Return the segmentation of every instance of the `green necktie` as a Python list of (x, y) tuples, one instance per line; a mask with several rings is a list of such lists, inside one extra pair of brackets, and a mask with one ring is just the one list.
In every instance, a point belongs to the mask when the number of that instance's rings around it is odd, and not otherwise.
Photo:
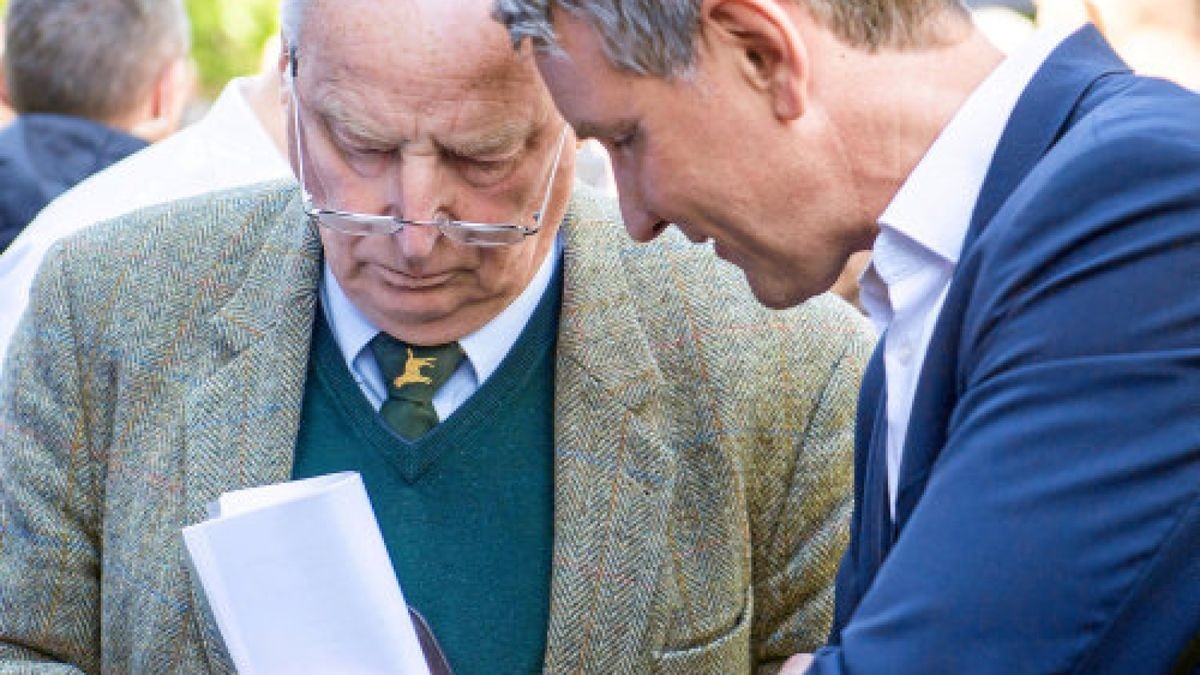
[(433, 396), (440, 386), (448, 380), (465, 356), (458, 343), (428, 347), (410, 346), (382, 332), (369, 342), (388, 389), (388, 396), (379, 412), (392, 429), (405, 439), (412, 441), (424, 435), (438, 423), (438, 417), (432, 403)]

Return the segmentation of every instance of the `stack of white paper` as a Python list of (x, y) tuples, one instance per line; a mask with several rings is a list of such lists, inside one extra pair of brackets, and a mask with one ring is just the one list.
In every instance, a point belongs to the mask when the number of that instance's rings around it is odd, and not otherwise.
[(341, 473), (304, 480), (226, 493), (211, 508), (211, 520), (183, 529), (184, 539), (212, 611), (239, 674), (252, 675), (323, 673), (391, 673), (428, 675), (428, 669), (359, 474)]

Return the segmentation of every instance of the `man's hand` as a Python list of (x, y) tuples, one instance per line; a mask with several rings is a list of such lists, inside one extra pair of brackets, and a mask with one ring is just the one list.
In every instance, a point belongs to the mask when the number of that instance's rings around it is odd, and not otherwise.
[(802, 675), (806, 672), (813, 661), (812, 654), (796, 654), (787, 660), (777, 675)]

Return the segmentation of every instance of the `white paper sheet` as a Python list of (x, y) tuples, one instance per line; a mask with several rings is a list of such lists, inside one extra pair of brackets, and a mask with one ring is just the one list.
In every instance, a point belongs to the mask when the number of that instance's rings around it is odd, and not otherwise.
[(327, 673), (395, 673), (405, 675), (429, 675), (427, 666), (360, 476), (356, 473), (342, 473), (227, 493), (211, 506), (212, 519), (184, 528), (183, 537), (213, 613), (238, 672), (244, 675)]

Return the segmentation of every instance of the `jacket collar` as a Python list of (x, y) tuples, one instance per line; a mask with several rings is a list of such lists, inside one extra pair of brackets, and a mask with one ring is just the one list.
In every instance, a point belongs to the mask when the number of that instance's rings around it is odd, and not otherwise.
[(1063, 41), (1042, 66), (1018, 100), (1011, 119), (1002, 136), (973, 213), (967, 245), (974, 241), (1023, 179), (1069, 128), (1072, 114), (1093, 82), (1104, 75), (1125, 72), (1130, 70), (1112, 50), (1094, 26), (1088, 24)]

